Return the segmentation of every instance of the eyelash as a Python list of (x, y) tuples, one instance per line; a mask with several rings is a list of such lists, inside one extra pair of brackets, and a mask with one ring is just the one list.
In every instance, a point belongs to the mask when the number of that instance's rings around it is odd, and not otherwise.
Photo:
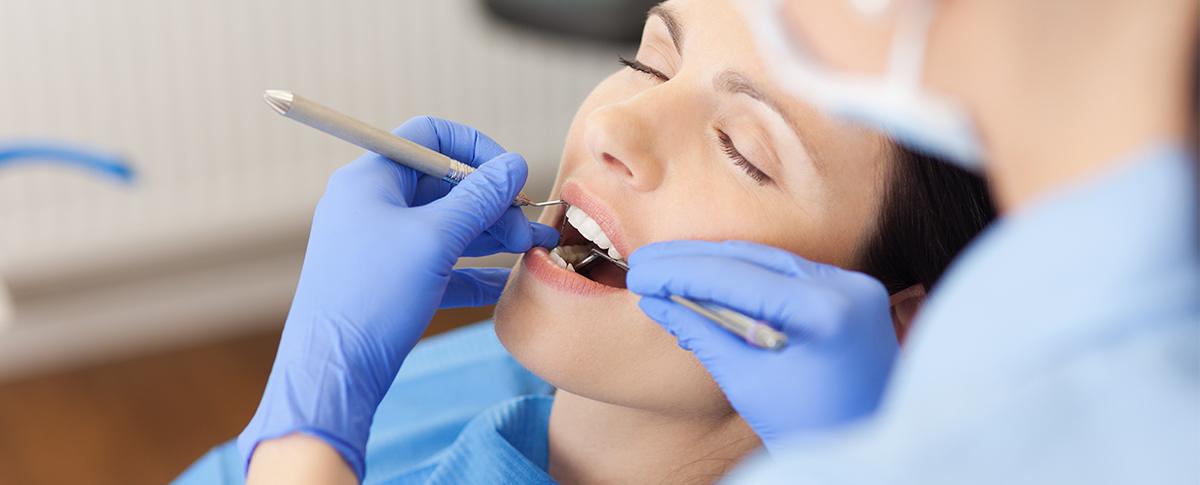
[[(757, 167), (738, 151), (730, 136), (721, 130), (717, 130), (717, 136), (723, 152), (754, 181), (760, 185), (766, 185), (772, 182), (771, 178)], [(627, 68), (645, 74), (663, 82), (670, 80), (665, 74), (638, 61), (619, 56), (618, 61)]]
[(619, 63), (630, 69), (643, 73), (663, 82), (670, 80), (670, 78), (660, 71), (646, 65), (635, 59), (633, 60), (628, 59), (620, 55), (618, 58)]
[(737, 149), (730, 136), (721, 130), (717, 130), (717, 136), (723, 150), (726, 155), (753, 180), (759, 185), (764, 186), (773, 182), (770, 176), (758, 168), (742, 154)]

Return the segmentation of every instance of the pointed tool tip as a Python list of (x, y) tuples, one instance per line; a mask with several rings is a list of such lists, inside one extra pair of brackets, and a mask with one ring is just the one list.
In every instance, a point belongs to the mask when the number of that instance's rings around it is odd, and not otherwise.
[(288, 112), (294, 99), (293, 93), (289, 91), (277, 90), (265, 90), (263, 97), (267, 104), (271, 106), (275, 111), (282, 115)]

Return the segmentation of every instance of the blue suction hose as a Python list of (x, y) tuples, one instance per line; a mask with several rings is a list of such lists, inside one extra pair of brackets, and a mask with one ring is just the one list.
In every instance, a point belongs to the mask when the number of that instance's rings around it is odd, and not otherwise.
[(91, 149), (74, 146), (55, 141), (31, 141), (29, 142), (0, 142), (0, 167), (19, 162), (56, 162), (74, 166), (113, 178), (123, 183), (133, 183), (134, 172), (128, 163), (120, 156)]

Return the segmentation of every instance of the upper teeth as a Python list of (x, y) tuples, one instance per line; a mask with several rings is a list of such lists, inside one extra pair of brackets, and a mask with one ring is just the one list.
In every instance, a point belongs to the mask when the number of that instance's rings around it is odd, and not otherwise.
[(567, 210), (566, 215), (567, 221), (580, 232), (581, 235), (598, 246), (601, 250), (606, 250), (609, 256), (615, 259), (622, 259), (621, 255), (613, 245), (609, 237), (604, 233), (599, 224), (588, 215), (580, 209), (574, 206), (570, 206)]

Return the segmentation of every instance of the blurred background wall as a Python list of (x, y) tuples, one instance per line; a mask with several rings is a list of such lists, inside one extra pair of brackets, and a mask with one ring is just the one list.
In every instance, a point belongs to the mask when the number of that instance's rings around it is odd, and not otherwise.
[(266, 0), (125, 0), (110, 2), (71, 0), (1, 0), (0, 6), (0, 140), (50, 137), (118, 152), (131, 159), (139, 178), (129, 187), (60, 166), (19, 165), (0, 171), (0, 278), (10, 290), (15, 314), (0, 333), (0, 378), (151, 347), (248, 330), (245, 323), (285, 311), (295, 282), (312, 209), (331, 171), (357, 156), (359, 149), (277, 116), (260, 101), (264, 88), (290, 89), (383, 127), (394, 127), (413, 115), (432, 114), (475, 125), (528, 158), (533, 168), (528, 192), (544, 196), (552, 180), (568, 123), (588, 89), (615, 67), (616, 45), (542, 35), (494, 18), (476, 1), (357, 0), (342, 2)]
[[(0, 484), (73, 481), (82, 476), (90, 483), (153, 483), (168, 479), (218, 440), (230, 438), (254, 409), (298, 274), (311, 215), (330, 172), (359, 155), (361, 150), (276, 115), (260, 100), (264, 88), (290, 89), (382, 127), (394, 127), (414, 115), (433, 114), (474, 125), (529, 159), (532, 170), (527, 192), (544, 197), (552, 181), (568, 125), (580, 101), (600, 79), (616, 69), (615, 54), (633, 50), (620, 40), (636, 36), (649, 0), (353, 0), (340, 2), (267, 0), (0, 0), (0, 140), (53, 139), (120, 153), (132, 163), (138, 178), (127, 185), (61, 166), (30, 163), (0, 168), (0, 307), (6, 287), (12, 315), (0, 315)], [(443, 327), (487, 316), (487, 311), (440, 316)], [(82, 475), (70, 475), (56, 463), (82, 468)], [(615, 5), (636, 16), (607, 15)]]

